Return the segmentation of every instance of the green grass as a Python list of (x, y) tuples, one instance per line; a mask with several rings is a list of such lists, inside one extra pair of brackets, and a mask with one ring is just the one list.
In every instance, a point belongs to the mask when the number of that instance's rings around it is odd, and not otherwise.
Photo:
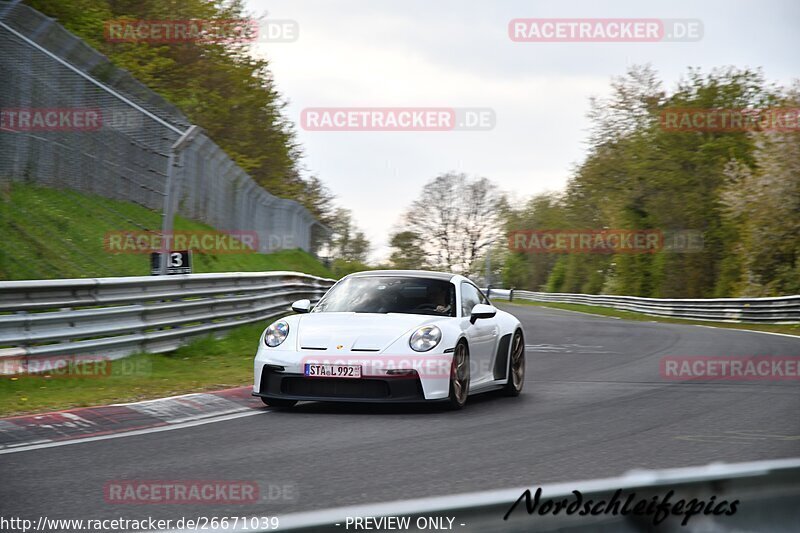
[[(158, 230), (161, 226), (161, 214), (132, 203), (67, 191), (15, 183), (10, 189), (0, 192), (0, 280), (41, 279), (149, 275), (149, 254), (110, 254), (103, 248), (103, 238), (107, 231), (132, 230)], [(203, 338), (168, 354), (139, 354), (110, 363), (110, 374), (91, 377), (71, 375), (58, 377), (57, 373), (18, 377), (0, 376), (0, 416), (57, 410), (75, 407), (134, 401), (178, 394), (251, 384), (253, 359), (259, 336), (266, 324), (258, 323), (233, 330), (223, 339)], [(261, 271), (290, 270), (326, 277), (334, 275), (311, 255), (301, 250), (286, 250), (270, 254), (248, 254), (194, 255), (194, 272)], [(212, 230), (211, 226), (176, 217), (175, 230)]]
[(249, 385), (253, 378), (253, 362), (258, 340), (266, 323), (257, 323), (233, 329), (225, 338), (204, 337), (167, 354), (139, 354), (123, 359), (109, 362), (111, 371), (90, 377), (70, 375), (58, 377), (52, 374), (32, 376), (0, 377), (0, 417), (78, 407), (135, 401), (186, 393)]
[(758, 324), (722, 322), (691, 320), (653, 316), (640, 313), (618, 310), (607, 307), (577, 304), (546, 302), (539, 302), (516, 299), (512, 304), (528, 305), (588, 313), (605, 316), (622, 318), (628, 320), (682, 324), (702, 325), (715, 327), (770, 332), (800, 336), (800, 324)]
[[(110, 253), (103, 248), (103, 236), (110, 231), (133, 230), (159, 230), (161, 226), (161, 213), (132, 203), (69, 191), (16, 183), (4, 195), (0, 190), (0, 280), (72, 278), (150, 275), (149, 254)], [(212, 272), (290, 270), (331, 278), (332, 273), (311, 255), (298, 249), (265, 254), (252, 253), (246, 254), (193, 254), (193, 271), (197, 273)], [(175, 230), (214, 230), (208, 225), (177, 217), (174, 224)]]

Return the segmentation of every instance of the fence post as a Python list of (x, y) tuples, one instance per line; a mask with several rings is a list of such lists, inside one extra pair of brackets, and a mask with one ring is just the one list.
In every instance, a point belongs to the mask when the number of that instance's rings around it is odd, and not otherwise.
[(202, 130), (197, 125), (193, 125), (185, 131), (176, 142), (172, 145), (168, 159), (167, 175), (162, 224), (162, 245), (159, 275), (166, 275), (169, 258), (170, 247), (168, 243), (172, 242), (171, 235), (173, 226), (174, 214), (176, 208), (174, 175), (176, 162), (179, 154)]

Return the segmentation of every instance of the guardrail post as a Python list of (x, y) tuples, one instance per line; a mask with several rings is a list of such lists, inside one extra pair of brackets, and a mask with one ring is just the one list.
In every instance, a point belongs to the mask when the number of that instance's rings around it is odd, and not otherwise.
[(175, 166), (178, 160), (179, 154), (187, 145), (193, 141), (202, 130), (197, 125), (192, 125), (187, 129), (171, 147), (168, 159), (164, 202), (164, 206), (162, 212), (162, 248), (160, 258), (160, 267), (159, 272), (162, 276), (167, 274), (167, 269), (170, 258), (171, 247), (167, 243), (173, 243), (172, 235), (173, 221), (178, 200), (174, 197), (180, 192), (174, 182)]

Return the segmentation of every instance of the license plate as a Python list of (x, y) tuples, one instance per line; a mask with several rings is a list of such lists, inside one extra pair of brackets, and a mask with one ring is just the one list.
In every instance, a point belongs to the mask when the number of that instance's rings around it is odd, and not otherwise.
[(312, 364), (305, 364), (304, 372), (305, 376), (312, 377), (328, 377), (351, 378), (361, 378), (361, 366), (355, 365)]

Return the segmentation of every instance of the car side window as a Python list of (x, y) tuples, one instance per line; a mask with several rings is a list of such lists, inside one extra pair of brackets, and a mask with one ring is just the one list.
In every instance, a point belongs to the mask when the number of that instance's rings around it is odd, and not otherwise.
[(481, 297), (480, 293), (475, 286), (467, 282), (462, 282), (461, 287), (461, 301), (462, 317), (470, 317), (472, 308), (481, 301)]

